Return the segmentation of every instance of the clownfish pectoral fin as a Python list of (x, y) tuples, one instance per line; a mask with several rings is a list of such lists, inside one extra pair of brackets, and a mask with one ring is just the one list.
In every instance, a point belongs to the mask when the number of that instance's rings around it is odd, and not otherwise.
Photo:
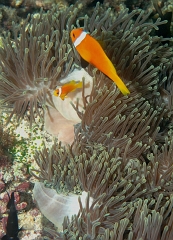
[(89, 62), (88, 62), (81, 57), (81, 66), (82, 68), (86, 68), (89, 64)]
[(64, 101), (65, 97), (66, 98), (68, 97), (64, 94), (61, 94), (60, 98)]

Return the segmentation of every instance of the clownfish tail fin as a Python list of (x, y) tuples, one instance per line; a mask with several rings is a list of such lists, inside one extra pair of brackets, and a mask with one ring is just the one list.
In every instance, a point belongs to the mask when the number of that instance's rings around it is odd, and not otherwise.
[(130, 92), (126, 86), (123, 82), (118, 76), (118, 74), (114, 80), (113, 78), (113, 80), (119, 89), (122, 93), (124, 95), (130, 94)]

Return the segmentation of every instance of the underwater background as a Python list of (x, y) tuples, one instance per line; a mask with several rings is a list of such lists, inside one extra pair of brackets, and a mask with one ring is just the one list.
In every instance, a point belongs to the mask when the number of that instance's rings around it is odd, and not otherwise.
[[(10, 209), (9, 204), (9, 196), (14, 191), (18, 228), (17, 235), (19, 239), (55, 239), (138, 240), (173, 240), (173, 16), (173, 0), (106, 0), (100, 1), (84, 0), (80, 1), (50, 0), (0, 0), (0, 239), (9, 234), (8, 226), (15, 236), (15, 227), (8, 222)], [(82, 61), (71, 40), (70, 31), (76, 28), (82, 28), (98, 41), (116, 69), (117, 73), (131, 93), (124, 96), (110, 79), (91, 64), (83, 66)], [(82, 81), (83, 87), (69, 93), (64, 100), (54, 94), (55, 89), (68, 83), (73, 80), (77, 82)]]

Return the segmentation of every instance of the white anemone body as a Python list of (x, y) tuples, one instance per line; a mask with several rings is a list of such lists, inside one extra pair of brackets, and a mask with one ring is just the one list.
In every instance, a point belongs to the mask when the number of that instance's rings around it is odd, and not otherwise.
[[(79, 117), (71, 104), (71, 101), (75, 106), (78, 100), (79, 111), (83, 111), (83, 106), (82, 89), (76, 89), (75, 91), (68, 94), (64, 101), (59, 97), (54, 96), (52, 92), (52, 97), (55, 107), (56, 108), (48, 107), (47, 106), (47, 111), (45, 111), (44, 121), (45, 123), (45, 130), (52, 135), (58, 137), (58, 140), (62, 142), (64, 144), (70, 144), (73, 142), (74, 138), (74, 125), (78, 123), (80, 123), (81, 119)], [(60, 81), (62, 85), (73, 80), (77, 81), (75, 82), (81, 81), (84, 77), (85, 81), (84, 92), (85, 96), (90, 95), (92, 88), (93, 84), (93, 80), (91, 76), (83, 69), (79, 70), (75, 70), (71, 73), (65, 78)], [(59, 86), (56, 87), (59, 88)]]
[[(71, 194), (68, 195), (58, 194), (54, 189), (46, 188), (43, 183), (39, 182), (36, 182), (33, 191), (34, 198), (37, 203), (39, 208), (43, 215), (58, 227), (58, 231), (63, 231), (62, 224), (63, 224), (64, 216), (68, 216), (70, 219), (72, 215), (77, 214), (78, 214), (79, 208), (80, 210), (78, 199), (79, 195)], [(82, 195), (80, 195), (81, 201), (83, 206), (85, 206), (85, 201), (87, 194), (86, 192), (82, 192)]]

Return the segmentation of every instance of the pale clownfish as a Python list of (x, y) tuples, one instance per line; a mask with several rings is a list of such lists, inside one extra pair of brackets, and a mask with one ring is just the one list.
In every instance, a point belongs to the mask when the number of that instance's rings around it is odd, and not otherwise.
[(64, 100), (68, 93), (72, 92), (79, 88), (82, 88), (82, 82), (76, 82), (73, 80), (71, 81), (70, 82), (65, 84), (59, 88), (55, 89), (53, 93), (55, 95), (53, 96), (58, 96), (63, 100)]
[(78, 52), (83, 59), (93, 65), (106, 75), (112, 80), (113, 80), (123, 94), (126, 95), (130, 93), (130, 92), (125, 85), (118, 75), (112, 63), (109, 59), (99, 43), (92, 37), (84, 31), (83, 31), (82, 27), (77, 29), (73, 29), (70, 34), (70, 36), (75, 47)]

